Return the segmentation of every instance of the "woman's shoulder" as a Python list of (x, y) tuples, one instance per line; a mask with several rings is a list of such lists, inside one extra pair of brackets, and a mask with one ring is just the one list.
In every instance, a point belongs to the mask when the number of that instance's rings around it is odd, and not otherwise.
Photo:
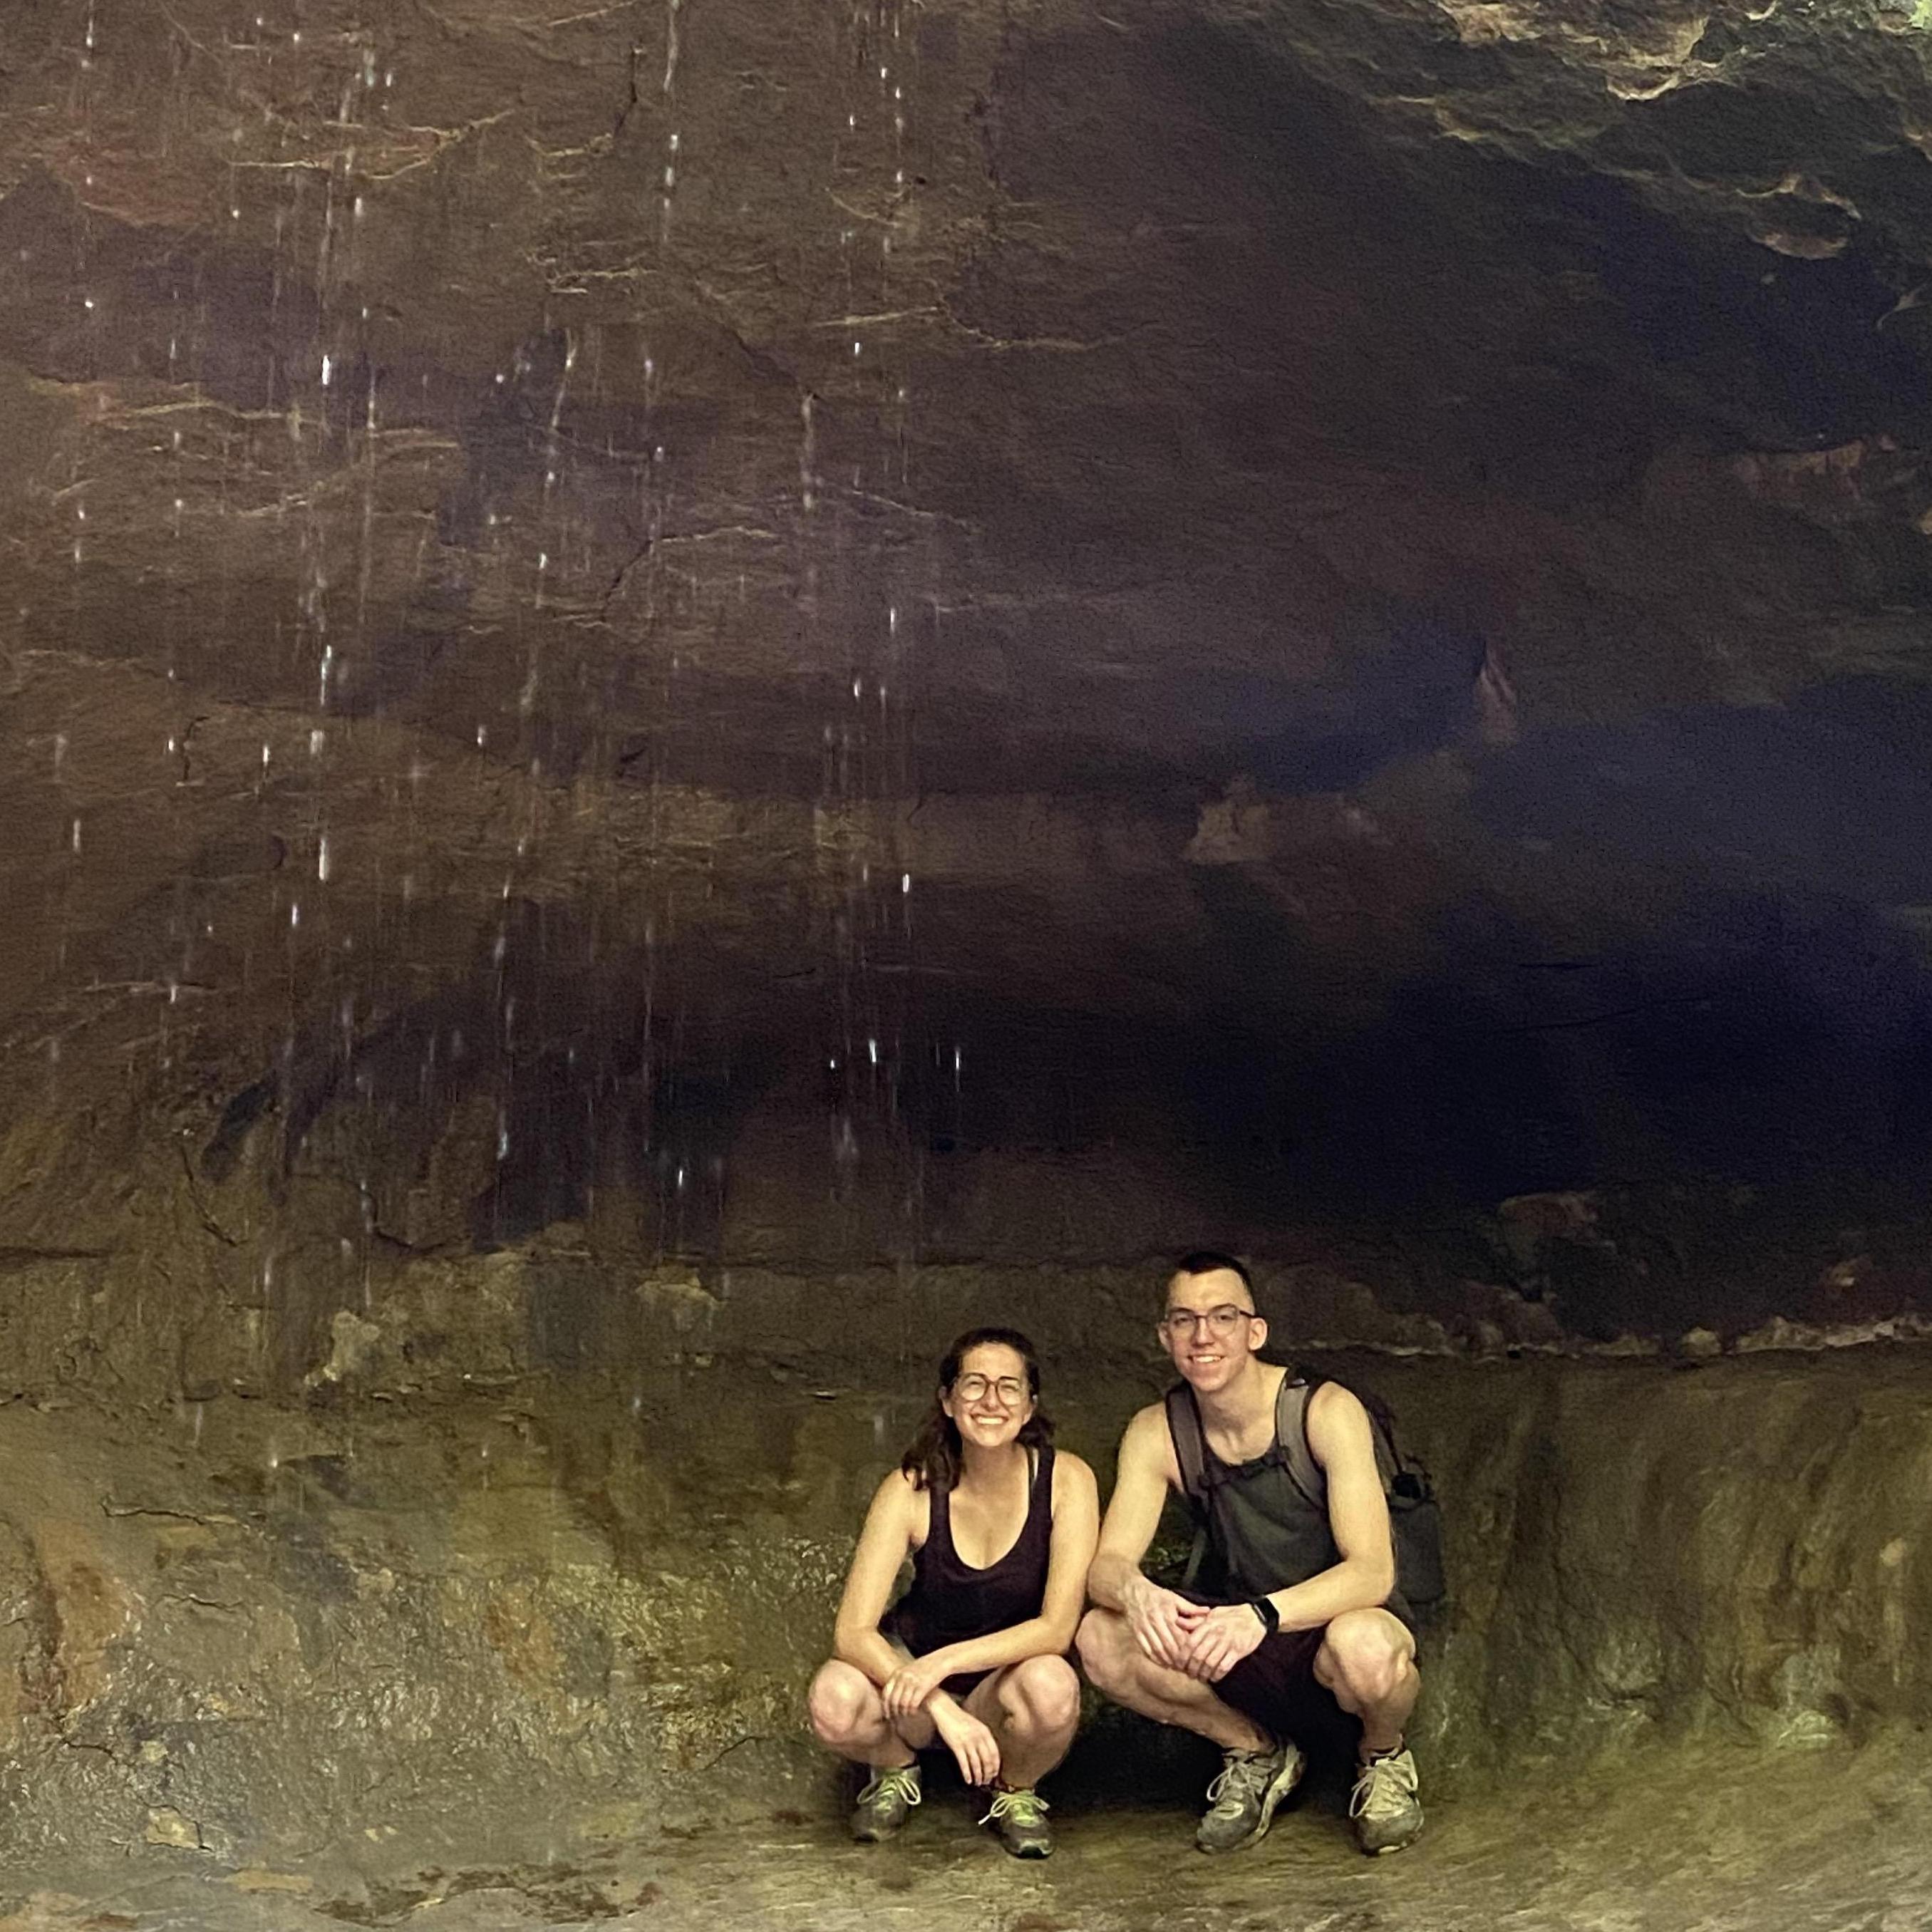
[(1054, 1492), (1056, 1498), (1082, 1490), (1097, 1491), (1096, 1479), (1090, 1465), (1077, 1454), (1063, 1449), (1055, 1449), (1053, 1472)]
[(872, 1506), (873, 1511), (906, 1516), (923, 1505), (926, 1491), (914, 1472), (896, 1466), (882, 1478), (874, 1492)]
[(909, 1546), (915, 1549), (924, 1542), (929, 1524), (930, 1494), (911, 1472), (897, 1467), (883, 1477), (874, 1492), (868, 1514), (869, 1520), (892, 1526), (906, 1538)]

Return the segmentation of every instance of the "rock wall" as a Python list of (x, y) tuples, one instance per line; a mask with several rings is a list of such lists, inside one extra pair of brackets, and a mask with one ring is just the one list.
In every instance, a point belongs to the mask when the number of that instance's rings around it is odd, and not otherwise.
[[(76, 1844), (153, 1846), (228, 1864), (293, 1859), (344, 1874), (381, 1870), (386, 1857), (550, 1856), (559, 1844), (677, 1824), (704, 1807), (830, 1804), (832, 1774), (805, 1740), (800, 1709), (866, 1494), (908, 1430), (920, 1395), (918, 1360), (874, 1357), (866, 1374), (830, 1379), (770, 1356), (696, 1358), (633, 1378), (511, 1376), (444, 1399), (317, 1388), (301, 1404), (223, 1397), (158, 1414), (94, 1398), (0, 1409), (7, 1490), (0, 1514), (0, 1761), (8, 1843), (26, 1870)], [(1932, 1358), (1875, 1347), (1822, 1360), (1768, 1355), (1675, 1368), (1648, 1361), (1448, 1363), (1352, 1355), (1331, 1364), (1389, 1396), (1448, 1500), (1453, 1604), (1429, 1641), (1424, 1742), (1438, 1773), (1695, 1734), (1805, 1744), (1932, 1719), (1932, 1674), (1918, 1638), (1932, 1611), (1922, 1502), (1932, 1466)], [(1066, 1353), (1048, 1362), (1063, 1439), (1106, 1468), (1125, 1413), (1156, 1384), (1153, 1363), (1100, 1372)]]

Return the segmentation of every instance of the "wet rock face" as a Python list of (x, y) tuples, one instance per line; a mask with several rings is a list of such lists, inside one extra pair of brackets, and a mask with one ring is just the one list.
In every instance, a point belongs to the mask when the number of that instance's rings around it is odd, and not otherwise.
[[(631, 1277), (666, 1253), (740, 1269), (1132, 1261), (1209, 1234), (1366, 1282), (1383, 1325), (1598, 1340), (1877, 1321), (1924, 1306), (1928, 716), (1915, 670), (1924, 610), (1924, 29), (1912, 9), (1209, 8), (541, 9), (497, 0), (430, 10), (189, 4), (127, 19), (75, 4), (0, 8), (9, 64), (0, 107), (0, 808), (11, 935), (0, 951), (0, 1285), (23, 1382), (83, 1378), (104, 1359), (155, 1388), (302, 1385), (415, 1270), (538, 1238)], [(1528, 1246), (1499, 1203), (1552, 1192), (1600, 1196), (1595, 1233)], [(569, 1363), (611, 1314), (591, 1288), (532, 1315), (539, 1355)]]
[[(44, 1872), (61, 1849), (142, 1844), (211, 1870), (296, 1862), (316, 1884), (489, 1858), (548, 1863), (582, 1838), (622, 1843), (699, 1818), (835, 1816), (832, 1771), (804, 1736), (802, 1692), (827, 1642), (838, 1585), (866, 1500), (925, 1400), (914, 1364), (832, 1382), (774, 1366), (685, 1363), (617, 1384), (506, 1382), (460, 1402), (193, 1404), (157, 1427), (94, 1408), (0, 1411), (10, 1486), (0, 1510), (0, 1786), (19, 1868)], [(1672, 1741), (1804, 1746), (1866, 1740), (1932, 1716), (1921, 1632), (1932, 1587), (1921, 1521), (1928, 1439), (1924, 1368), (1910, 1352), (1867, 1351), (1857, 1362), (1450, 1365), (1329, 1361), (1390, 1400), (1448, 1502), (1448, 1608), (1424, 1646), (1428, 1690), (1417, 1730), (1435, 1791), (1448, 1796), (1481, 1767)], [(1062, 1356), (1049, 1385), (1064, 1442), (1106, 1467), (1140, 1378), (1096, 1376)], [(1096, 1710), (1069, 1788), (1114, 1790), (1124, 1754), (1162, 1790), (1174, 1756), (1145, 1729)], [(1191, 1766), (1173, 1785), (1178, 1814), (1198, 1790)]]
[(218, 1866), (329, 1846), (473, 1842), (478, 1790), (518, 1796), (518, 1858), (547, 1859), (529, 1790), (605, 1804), (608, 1837), (754, 1784), (826, 1797), (797, 1711), (860, 1508), (948, 1334), (992, 1318), (1039, 1334), (1070, 1441), (1102, 1462), (1150, 1366), (1154, 1256), (1211, 1239), (1252, 1252), (1284, 1346), (1364, 1342), (1448, 1494), (1457, 1606), (1431, 1660), (1430, 1748), (1445, 1766), (1675, 1730), (1803, 1743), (1925, 1718), (1923, 1368), (1905, 1352), (1801, 1358), (1798, 1346), (1916, 1334), (1932, 1313), (1922, 1174), (1932, 1145), (1927, 616), (1926, 28), (1917, 7), (1107, 6), (352, 4), (0, 4), (0, 1798), (32, 1854), (77, 1836)]

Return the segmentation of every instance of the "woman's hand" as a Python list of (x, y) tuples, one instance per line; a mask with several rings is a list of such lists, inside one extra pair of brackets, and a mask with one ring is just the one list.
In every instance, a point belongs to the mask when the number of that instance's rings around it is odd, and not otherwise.
[(990, 1786), (999, 1776), (1000, 1762), (998, 1743), (988, 1727), (949, 1697), (942, 1697), (932, 1706), (930, 1714), (938, 1734), (952, 1754), (964, 1782), (974, 1786)]
[(947, 1673), (942, 1653), (934, 1652), (924, 1657), (908, 1660), (880, 1686), (880, 1694), (887, 1716), (896, 1719), (908, 1716), (921, 1709)]

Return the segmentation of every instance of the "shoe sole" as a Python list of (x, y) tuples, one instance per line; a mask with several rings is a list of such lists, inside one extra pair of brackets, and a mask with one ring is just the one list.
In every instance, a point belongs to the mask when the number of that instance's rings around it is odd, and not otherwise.
[(1252, 1846), (1266, 1835), (1276, 1808), (1297, 1787), (1306, 1769), (1306, 1757), (1298, 1748), (1291, 1748), (1290, 1755), (1263, 1796), (1259, 1817), (1254, 1829), (1246, 1837), (1220, 1849), (1202, 1846), (1196, 1840), (1196, 1849), (1208, 1856), (1223, 1856)]
[(1407, 1838), (1396, 1842), (1370, 1848), (1364, 1848), (1370, 1857), (1380, 1857), (1398, 1853), (1412, 1846), (1422, 1834), (1423, 1827), (1419, 1824), (1414, 1831)]

